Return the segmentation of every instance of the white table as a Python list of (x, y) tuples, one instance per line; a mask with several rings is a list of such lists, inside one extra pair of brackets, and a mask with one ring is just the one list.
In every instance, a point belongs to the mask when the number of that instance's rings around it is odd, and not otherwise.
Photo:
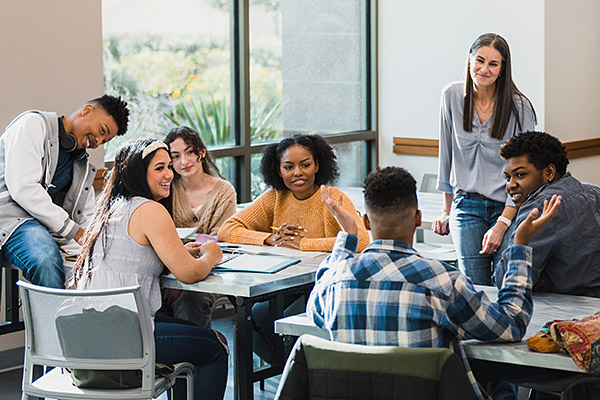
[[(493, 343), (470, 340), (464, 342), (466, 352), (469, 357), (475, 359), (566, 371), (577, 372), (583, 372), (565, 351), (557, 353), (537, 353), (530, 350), (524, 341), (511, 343)], [(596, 298), (545, 293), (534, 293), (534, 311), (525, 338), (532, 336), (547, 322), (554, 319), (567, 319), (580, 318), (597, 312), (600, 308), (600, 301)], [(280, 334), (294, 337), (307, 334), (329, 339), (329, 333), (310, 322), (304, 313), (275, 321), (275, 331)], [(497, 291), (494, 287), (476, 286), (483, 291), (494, 301), (497, 297)]]
[[(253, 365), (252, 316), (252, 306), (258, 302), (269, 301), (271, 318), (275, 321), (283, 316), (283, 299), (285, 295), (294, 293), (303, 294), (308, 294), (313, 286), (317, 267), (327, 254), (295, 251), (294, 256), (301, 259), (301, 263), (293, 265), (274, 274), (225, 272), (212, 273), (202, 281), (194, 284), (183, 284), (171, 276), (163, 276), (161, 282), (163, 287), (227, 295), (236, 309), (236, 326), (234, 332), (234, 373), (235, 379), (234, 386), (238, 399), (253, 399), (253, 383), (281, 373), (285, 364), (285, 355), (283, 339), (274, 332), (269, 332), (269, 337), (276, 346), (271, 355), (271, 365), (254, 369)], [(261, 249), (269, 250), (268, 246)], [(242, 246), (246, 248), (251, 246)]]

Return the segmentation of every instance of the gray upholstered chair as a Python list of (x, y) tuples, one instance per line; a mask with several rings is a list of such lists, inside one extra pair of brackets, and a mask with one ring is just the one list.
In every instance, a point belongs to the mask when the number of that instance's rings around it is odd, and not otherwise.
[(460, 360), (450, 349), (440, 348), (403, 348), (395, 346), (367, 346), (332, 342), (309, 335), (302, 335), (298, 340), (286, 364), (275, 399), (280, 400), (323, 399), (371, 400), (408, 399), (462, 400), (474, 398), (474, 393)]
[[(187, 379), (188, 400), (193, 398), (193, 365), (189, 363), (176, 363), (172, 371), (159, 377), (155, 376), (155, 349), (151, 318), (140, 287), (132, 287), (104, 290), (82, 291), (44, 288), (20, 281), (18, 285), (22, 288), (23, 309), (25, 322), (26, 339), (23, 378), (23, 400), (32, 396), (57, 399), (144, 399), (155, 398), (173, 386), (176, 378)], [(108, 370), (125, 371), (128, 376), (135, 374), (141, 378), (141, 386), (123, 389), (82, 388), (73, 385), (70, 373), (65, 372), (66, 367), (72, 370)], [(34, 365), (49, 367), (41, 377), (34, 379)]]

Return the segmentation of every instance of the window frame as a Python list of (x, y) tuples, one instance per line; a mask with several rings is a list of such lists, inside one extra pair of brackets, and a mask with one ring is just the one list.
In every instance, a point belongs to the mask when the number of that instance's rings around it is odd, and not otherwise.
[[(263, 149), (270, 142), (252, 143), (250, 121), (250, 23), (250, 0), (230, 0), (230, 31), (231, 119), (235, 143), (211, 147), (210, 152), (214, 159), (229, 157), (233, 158), (234, 180), (232, 184), (236, 187), (238, 203), (251, 201), (251, 160), (253, 155), (261, 153)], [(363, 141), (364, 172), (368, 173), (374, 170), (378, 164), (377, 93), (377, 0), (362, 0), (364, 15), (361, 25), (364, 51), (363, 68), (365, 83), (363, 87), (366, 129), (362, 130), (323, 135), (330, 144)], [(106, 162), (107, 167), (112, 168), (113, 162)]]

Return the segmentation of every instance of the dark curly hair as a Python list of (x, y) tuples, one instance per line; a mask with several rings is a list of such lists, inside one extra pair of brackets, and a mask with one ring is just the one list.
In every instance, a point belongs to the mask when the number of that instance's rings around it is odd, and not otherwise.
[(385, 167), (384, 169), (379, 168), (368, 175), (364, 182), (364, 197), (367, 210), (380, 215), (384, 214), (397, 212), (412, 208), (416, 209), (418, 205), (416, 191), (416, 181), (408, 171), (402, 168), (396, 167)]
[[(192, 146), (192, 150), (199, 158), (202, 151), (206, 150), (206, 155), (202, 160), (202, 167), (204, 172), (210, 175), (220, 177), (221, 179), (225, 179), (221, 174), (218, 168), (214, 162), (206, 146), (197, 132), (191, 128), (186, 126), (177, 126), (169, 131), (164, 141), (169, 147), (176, 139), (181, 138), (187, 145)], [(175, 178), (179, 178), (179, 174), (174, 170)]]
[(556, 138), (548, 133), (536, 131), (528, 131), (513, 137), (501, 147), (500, 155), (504, 160), (525, 155), (537, 170), (542, 170), (550, 164), (554, 164), (559, 177), (562, 177), (566, 172), (569, 162), (566, 147)]
[(332, 184), (339, 177), (339, 169), (337, 163), (337, 158), (332, 148), (326, 140), (320, 136), (315, 134), (298, 134), (291, 137), (283, 139), (279, 142), (270, 144), (263, 149), (260, 170), (266, 184), (277, 190), (282, 190), (287, 189), (279, 173), (280, 163), (281, 158), (286, 149), (293, 145), (298, 144), (308, 149), (319, 166), (318, 170), (315, 177), (315, 184), (319, 186), (323, 184)]
[(123, 101), (120, 97), (116, 97), (108, 95), (103, 95), (103, 96), (89, 101), (88, 104), (100, 105), (107, 113), (113, 117), (118, 127), (117, 136), (123, 135), (126, 133), (128, 125), (128, 120), (130, 113), (127, 107), (127, 102)]

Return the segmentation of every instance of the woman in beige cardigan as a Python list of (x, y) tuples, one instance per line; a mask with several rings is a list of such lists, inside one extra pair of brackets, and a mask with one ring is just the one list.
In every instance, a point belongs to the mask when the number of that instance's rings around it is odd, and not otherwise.
[[(216, 235), (222, 223), (236, 212), (236, 192), (232, 185), (221, 176), (206, 147), (197, 132), (187, 126), (180, 126), (170, 130), (164, 141), (169, 147), (172, 159), (175, 176), (172, 185), (173, 219), (176, 227), (183, 228), (197, 227), (198, 234)], [(163, 310), (173, 317), (186, 320), (204, 328), (210, 328), (212, 308), (217, 295), (197, 292), (164, 290)]]

